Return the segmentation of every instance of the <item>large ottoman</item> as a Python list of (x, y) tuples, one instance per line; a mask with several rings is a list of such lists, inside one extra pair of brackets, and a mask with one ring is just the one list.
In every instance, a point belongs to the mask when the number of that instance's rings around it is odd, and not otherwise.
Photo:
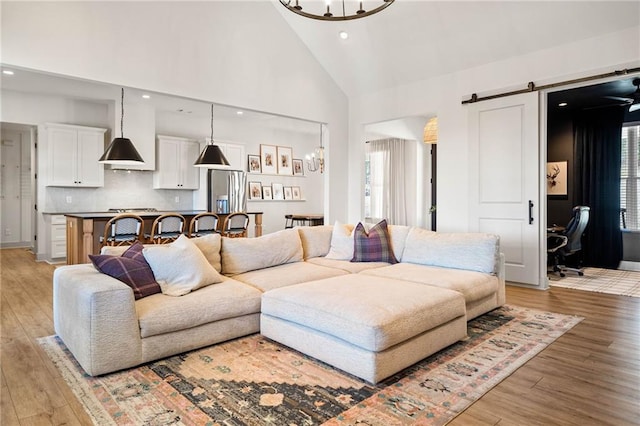
[(288, 346), (374, 384), (434, 353), (466, 337), (465, 301), (463, 295), (455, 291), (390, 278), (358, 275), (346, 275), (271, 290), (262, 295), (261, 333), (268, 338)]

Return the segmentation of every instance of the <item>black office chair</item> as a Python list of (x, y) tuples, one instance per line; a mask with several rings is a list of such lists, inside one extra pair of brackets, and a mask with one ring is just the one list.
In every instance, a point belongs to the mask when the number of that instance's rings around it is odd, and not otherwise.
[(584, 275), (582, 268), (567, 267), (564, 263), (567, 257), (574, 255), (581, 250), (581, 239), (589, 220), (589, 214), (590, 208), (586, 206), (575, 206), (572, 211), (572, 217), (565, 230), (559, 233), (551, 233), (547, 235), (547, 243), (548, 261), (552, 266), (551, 273), (558, 273), (560, 277), (565, 277), (565, 272), (570, 271), (575, 272), (580, 276)]

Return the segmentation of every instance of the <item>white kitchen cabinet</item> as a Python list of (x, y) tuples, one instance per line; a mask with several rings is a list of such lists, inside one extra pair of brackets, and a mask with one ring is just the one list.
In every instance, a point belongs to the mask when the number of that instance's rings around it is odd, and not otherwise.
[(186, 189), (193, 190), (199, 188), (199, 169), (193, 165), (200, 153), (200, 144), (195, 140), (177, 137), (157, 135), (157, 168), (154, 174), (154, 189)]
[(50, 259), (65, 258), (67, 254), (66, 247), (66, 219), (64, 215), (52, 215), (50, 219)]
[(220, 146), (221, 150), (229, 162), (231, 169), (236, 170), (240, 170), (247, 171), (247, 159), (245, 155), (245, 149), (244, 145), (239, 144), (227, 143), (221, 142), (223, 143), (215, 143)]
[(98, 162), (105, 149), (105, 136), (106, 129), (51, 123), (46, 123), (46, 129), (47, 139), (46, 146), (48, 161), (48, 175), (46, 186), (85, 187), (104, 187), (104, 166)]

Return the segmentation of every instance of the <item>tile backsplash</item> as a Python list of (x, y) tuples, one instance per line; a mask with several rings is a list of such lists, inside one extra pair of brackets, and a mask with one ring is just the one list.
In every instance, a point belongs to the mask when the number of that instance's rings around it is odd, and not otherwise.
[(104, 181), (104, 188), (45, 187), (45, 207), (39, 211), (51, 213), (80, 212), (93, 212), (106, 211), (111, 208), (153, 208), (170, 211), (189, 210), (193, 209), (193, 191), (187, 190), (177, 190), (153, 189), (153, 172), (139, 171), (105, 170)]

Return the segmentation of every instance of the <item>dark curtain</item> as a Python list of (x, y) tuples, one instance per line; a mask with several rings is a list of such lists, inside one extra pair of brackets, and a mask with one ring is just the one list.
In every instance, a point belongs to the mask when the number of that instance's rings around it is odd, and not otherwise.
[(621, 133), (625, 110), (621, 107), (613, 107), (580, 111), (574, 118), (574, 152), (575, 156), (574, 181), (574, 198), (576, 205), (590, 206), (590, 216), (582, 246), (582, 257), (585, 265), (612, 269), (616, 269), (622, 257), (622, 234), (620, 228), (620, 179), (621, 157)]

